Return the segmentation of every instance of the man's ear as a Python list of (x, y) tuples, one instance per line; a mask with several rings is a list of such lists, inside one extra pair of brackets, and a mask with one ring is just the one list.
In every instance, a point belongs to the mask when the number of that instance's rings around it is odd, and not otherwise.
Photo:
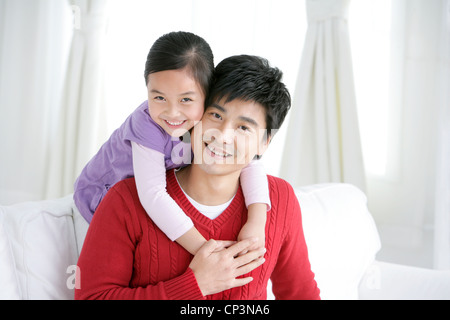
[(263, 141), (259, 144), (258, 150), (258, 154), (255, 156), (257, 160), (261, 159), (263, 154), (265, 153), (269, 146), (271, 141), (272, 137), (271, 135), (266, 135), (263, 137)]

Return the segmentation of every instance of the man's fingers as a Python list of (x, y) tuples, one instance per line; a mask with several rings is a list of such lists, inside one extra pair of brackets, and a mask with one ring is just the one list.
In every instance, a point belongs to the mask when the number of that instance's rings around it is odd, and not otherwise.
[(216, 249), (219, 245), (218, 242), (212, 239), (210, 239), (198, 250), (199, 254), (201, 252), (208, 255), (216, 250)]
[(216, 240), (217, 245), (214, 251), (217, 252), (229, 247), (236, 243), (236, 241), (230, 241)]
[(247, 277), (245, 278), (239, 278), (235, 279), (232, 287), (230, 287), (230, 289), (236, 287), (244, 286), (254, 280), (253, 279), (252, 277)]
[(217, 247), (226, 248), (227, 248), (235, 244), (237, 242), (235, 241), (230, 241), (220, 240), (216, 240), (217, 244)]
[(236, 269), (236, 277), (238, 277), (246, 274), (252, 271), (261, 265), (265, 262), (265, 260), (264, 258), (260, 258), (258, 259), (253, 261), (243, 266)]
[(239, 254), (238, 252), (238, 256), (241, 256), (249, 252), (248, 251), (247, 249), (243, 251), (242, 250)]
[(263, 256), (267, 249), (263, 248), (262, 249), (254, 250), (247, 253), (236, 258), (235, 257), (235, 262), (238, 267), (238, 268), (247, 264)]
[(218, 240), (210, 239), (199, 249), (199, 253), (201, 251), (206, 254), (209, 254), (213, 252), (217, 252), (229, 247), (235, 244), (236, 242), (237, 241), (232, 241)]
[(233, 256), (235, 256), (239, 254), (239, 253), (249, 249), (249, 247), (258, 241), (258, 239), (256, 238), (250, 238), (248, 239), (243, 240), (239, 242), (238, 242), (227, 249), (228, 252)]

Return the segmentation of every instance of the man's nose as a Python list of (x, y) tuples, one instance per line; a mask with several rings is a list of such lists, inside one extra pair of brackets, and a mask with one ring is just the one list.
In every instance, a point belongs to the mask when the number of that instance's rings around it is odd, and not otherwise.
[(233, 129), (226, 126), (221, 126), (223, 127), (218, 130), (217, 131), (217, 136), (215, 137), (217, 141), (222, 143), (225, 144), (231, 144), (234, 142), (235, 132)]

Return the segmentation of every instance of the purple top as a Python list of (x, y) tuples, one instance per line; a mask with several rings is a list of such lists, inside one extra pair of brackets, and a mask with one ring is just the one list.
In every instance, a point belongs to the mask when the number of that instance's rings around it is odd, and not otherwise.
[(171, 155), (172, 150), (177, 144), (182, 143), (179, 138), (172, 137), (149, 116), (148, 103), (146, 100), (134, 111), (118, 129), (114, 131), (109, 139), (103, 145), (95, 156), (86, 165), (77, 179), (74, 186), (74, 200), (77, 207), (84, 218), (90, 223), (95, 210), (106, 193), (114, 184), (124, 179), (134, 176), (131, 143), (132, 141), (159, 152), (165, 154), (165, 165), (167, 170), (181, 166), (172, 162)]

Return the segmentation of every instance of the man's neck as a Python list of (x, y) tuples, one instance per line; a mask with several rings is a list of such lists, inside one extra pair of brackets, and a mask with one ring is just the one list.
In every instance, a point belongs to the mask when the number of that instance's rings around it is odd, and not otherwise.
[(225, 176), (208, 174), (196, 165), (192, 164), (175, 173), (182, 189), (193, 199), (199, 203), (204, 205), (211, 206), (219, 205), (225, 203), (234, 197), (239, 187), (239, 173), (226, 175)]

